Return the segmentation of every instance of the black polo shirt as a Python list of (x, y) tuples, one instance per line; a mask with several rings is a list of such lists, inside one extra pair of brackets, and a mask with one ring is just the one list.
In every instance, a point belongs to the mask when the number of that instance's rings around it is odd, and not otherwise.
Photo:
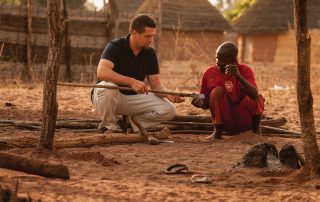
[[(120, 38), (112, 41), (107, 44), (102, 54), (101, 59), (106, 59), (111, 61), (114, 65), (113, 71), (114, 71), (122, 75), (126, 76), (142, 81), (144, 81), (147, 75), (159, 74), (158, 60), (154, 49), (150, 47), (151, 48), (143, 48), (136, 57), (133, 52), (130, 48), (129, 41), (130, 34), (125, 37)], [(124, 94), (130, 95), (137, 94), (133, 91), (120, 91)]]

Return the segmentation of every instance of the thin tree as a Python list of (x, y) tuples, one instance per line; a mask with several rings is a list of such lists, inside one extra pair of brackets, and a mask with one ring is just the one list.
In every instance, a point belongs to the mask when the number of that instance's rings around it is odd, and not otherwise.
[(71, 47), (69, 35), (69, 34), (68, 15), (66, 3), (66, 0), (62, 0), (62, 9), (65, 21), (64, 38), (64, 52), (65, 58), (64, 56), (65, 69), (64, 80), (68, 82), (70, 82), (72, 81), (71, 62)]
[(298, 62), (297, 71), (297, 95), (299, 111), (300, 118), (300, 122), (302, 133), (302, 138), (303, 148), (305, 156), (306, 164), (304, 172), (307, 171), (309, 176), (319, 176), (320, 172), (320, 154), (316, 139), (316, 133), (314, 121), (313, 108), (313, 99), (311, 90), (310, 85), (310, 50), (311, 38), (308, 32), (307, 23), (307, 0), (293, 0), (294, 6), (294, 17), (296, 34), (297, 52), (297, 64)]
[(27, 24), (26, 43), (26, 55), (27, 55), (26, 59), (26, 63), (24, 66), (23, 74), (21, 75), (21, 79), (25, 82), (32, 82), (33, 80), (33, 71), (32, 52), (32, 0), (27, 0), (26, 3), (27, 20)]
[(57, 98), (56, 100), (57, 83), (59, 71), (59, 67), (60, 57), (62, 49), (63, 40), (65, 23), (62, 12), (61, 13), (62, 0), (48, 0), (47, 4), (48, 14), (49, 40), (49, 45), (48, 58), (47, 62), (45, 79), (44, 84), (43, 97), (42, 124), (42, 128), (41, 135), (39, 143), (39, 148), (52, 149), (54, 137), (58, 107)]

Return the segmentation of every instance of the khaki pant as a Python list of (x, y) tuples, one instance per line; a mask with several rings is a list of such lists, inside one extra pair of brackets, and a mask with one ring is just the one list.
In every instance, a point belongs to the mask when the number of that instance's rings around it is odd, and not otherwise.
[[(97, 111), (102, 121), (99, 125), (99, 128), (105, 127), (109, 129), (117, 129), (119, 128), (116, 123), (117, 119), (117, 115), (127, 115), (133, 128), (134, 132), (139, 132), (139, 129), (135, 126), (131, 120), (131, 117), (134, 116), (137, 121), (145, 128), (156, 125), (164, 121), (172, 119), (175, 115), (175, 106), (165, 98), (161, 98), (157, 96), (152, 93), (145, 94), (131, 95), (125, 95), (119, 92), (119, 90), (110, 89), (102, 88), (95, 88), (93, 95), (93, 104)], [(115, 84), (108, 82), (102, 81), (97, 85), (111, 85), (116, 86)]]

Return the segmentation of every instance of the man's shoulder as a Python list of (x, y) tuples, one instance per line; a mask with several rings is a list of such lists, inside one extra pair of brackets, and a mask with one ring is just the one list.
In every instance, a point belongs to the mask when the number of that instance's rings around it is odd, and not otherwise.
[(213, 66), (210, 66), (206, 68), (205, 69), (203, 73), (205, 74), (203, 75), (210, 74), (211, 74), (217, 71), (218, 70), (216, 65), (211, 65)]
[(113, 46), (120, 47), (124, 47), (125, 45), (126, 40), (125, 37), (122, 37), (118, 38), (111, 40), (108, 44)]
[(252, 68), (245, 64), (238, 64), (238, 67), (240, 71), (242, 71), (249, 72), (247, 71), (252, 72), (253, 72), (252, 69)]

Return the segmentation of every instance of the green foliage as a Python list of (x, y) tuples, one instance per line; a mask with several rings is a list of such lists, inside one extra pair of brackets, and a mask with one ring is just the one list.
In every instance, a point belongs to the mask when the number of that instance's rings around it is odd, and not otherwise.
[(20, 5), (21, 4), (21, 0), (0, 0), (0, 4), (5, 4)]
[(226, 17), (228, 21), (232, 23), (241, 16), (243, 12), (256, 2), (256, 0), (237, 0), (237, 1), (234, 6), (231, 10), (226, 11)]

